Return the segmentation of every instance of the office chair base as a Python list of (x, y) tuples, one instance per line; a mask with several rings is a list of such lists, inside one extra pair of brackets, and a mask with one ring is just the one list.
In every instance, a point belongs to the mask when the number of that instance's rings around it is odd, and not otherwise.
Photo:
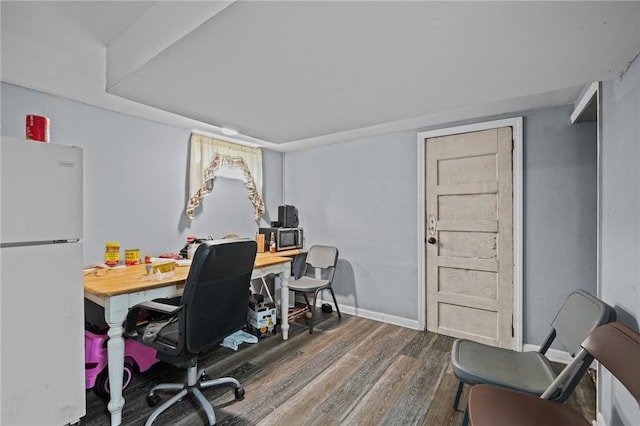
[(158, 407), (150, 416), (144, 426), (150, 426), (156, 419), (161, 414), (173, 405), (181, 400), (188, 394), (192, 394), (204, 410), (208, 420), (209, 425), (216, 425), (216, 419), (215, 414), (211, 404), (204, 396), (200, 390), (203, 389), (224, 384), (233, 384), (235, 391), (235, 400), (243, 400), (245, 392), (244, 389), (235, 378), (229, 377), (210, 379), (204, 370), (197, 371), (197, 366), (192, 366), (187, 371), (187, 384), (159, 384), (152, 388), (147, 395), (147, 403), (153, 407), (159, 403), (160, 398), (155, 392), (160, 390), (163, 391), (178, 391), (178, 393)]

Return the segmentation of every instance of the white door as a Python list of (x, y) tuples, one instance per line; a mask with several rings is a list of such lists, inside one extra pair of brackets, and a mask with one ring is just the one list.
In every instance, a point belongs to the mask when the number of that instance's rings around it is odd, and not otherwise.
[(428, 330), (447, 335), (466, 338), (501, 347), (512, 348), (513, 336), (513, 252), (512, 127), (502, 128), (426, 139), (426, 182), (427, 222), (426, 226), (427, 324)]

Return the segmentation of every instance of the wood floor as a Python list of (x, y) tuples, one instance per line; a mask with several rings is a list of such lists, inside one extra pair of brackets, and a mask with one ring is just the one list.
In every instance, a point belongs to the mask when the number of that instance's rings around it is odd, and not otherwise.
[[(231, 375), (241, 382), (247, 392), (243, 401), (235, 401), (232, 387), (221, 387), (202, 391), (213, 404), (219, 425), (461, 425), (462, 413), (452, 409), (457, 383), (449, 363), (452, 338), (427, 332), (422, 332), (346, 315), (340, 321), (335, 314), (325, 316), (310, 336), (304, 324), (291, 324), (289, 341), (283, 342), (279, 334), (262, 340), (257, 344), (242, 344), (237, 352), (219, 346), (201, 357), (200, 367), (205, 367), (212, 378)], [(184, 372), (167, 364), (159, 363), (146, 372), (137, 374), (124, 393), (123, 425), (142, 425), (153, 409), (146, 405), (146, 393), (152, 385), (164, 382), (183, 382)], [(189, 396), (159, 416), (154, 425), (207, 425), (205, 413)], [(585, 376), (568, 403), (581, 412), (590, 421), (595, 418), (595, 388), (589, 376)], [(108, 425), (110, 420), (105, 401), (88, 390), (87, 395), (87, 414), (81, 421), (82, 425)], [(466, 404), (467, 388), (459, 405)]]

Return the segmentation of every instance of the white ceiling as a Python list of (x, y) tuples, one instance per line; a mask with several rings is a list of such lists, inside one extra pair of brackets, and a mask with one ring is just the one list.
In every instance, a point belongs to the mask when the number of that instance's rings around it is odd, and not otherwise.
[(586, 83), (619, 77), (640, 50), (640, 2), (478, 2), (379, 2), (270, 2), (221, 1), (197, 2), (59, 1), (23, 2), (2, 1), (1, 77), (3, 81), (160, 122), (215, 133), (225, 126), (241, 132), (236, 138), (281, 151), (514, 111), (573, 103)]

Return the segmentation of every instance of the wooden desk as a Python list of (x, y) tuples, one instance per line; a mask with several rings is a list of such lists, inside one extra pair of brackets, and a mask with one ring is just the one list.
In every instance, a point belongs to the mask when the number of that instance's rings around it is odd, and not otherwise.
[[(84, 276), (84, 293), (86, 298), (104, 307), (105, 319), (109, 327), (107, 347), (110, 390), (110, 399), (108, 406), (111, 416), (111, 426), (121, 425), (124, 402), (122, 395), (122, 383), (124, 363), (124, 353), (123, 324), (129, 308), (141, 302), (159, 298), (172, 297), (181, 293), (189, 271), (189, 267), (176, 267), (173, 277), (160, 281), (151, 276), (147, 276), (145, 265), (135, 265), (120, 269), (109, 269), (102, 277), (92, 273)], [(259, 253), (256, 258), (251, 279), (257, 279), (273, 273), (281, 277), (281, 314), (282, 320), (281, 329), (283, 340), (288, 340), (288, 306), (289, 300), (288, 281), (290, 277), (290, 268), (291, 258)]]
[(280, 252), (270, 253), (271, 252), (258, 253), (257, 256), (258, 258), (263, 257), (288, 257), (295, 256), (306, 252), (302, 249), (290, 249), (292, 250), (278, 251)]

